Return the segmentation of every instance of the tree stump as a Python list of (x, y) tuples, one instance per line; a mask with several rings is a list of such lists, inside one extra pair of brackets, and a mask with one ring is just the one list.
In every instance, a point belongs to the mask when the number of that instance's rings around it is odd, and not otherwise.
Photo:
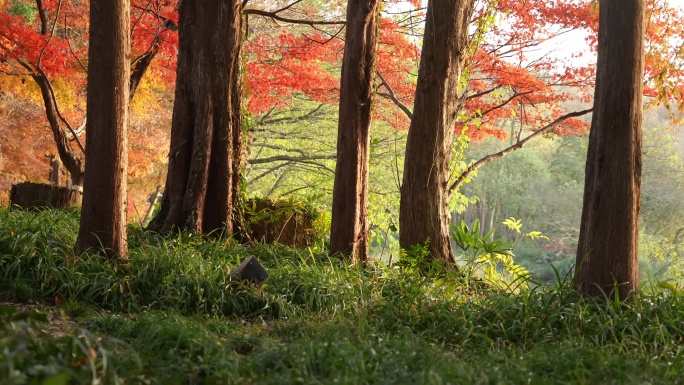
[(64, 187), (61, 187), (48, 184), (44, 184), (25, 182), (20, 184), (12, 185), (10, 193), (10, 207), (27, 209), (38, 208), (63, 208), (80, 207), (82, 199), (82, 192)]
[(319, 213), (302, 207), (297, 207), (290, 202), (279, 202), (266, 199), (250, 199), (245, 204), (243, 215), (248, 232), (253, 240), (268, 244), (278, 243), (292, 247), (303, 248), (310, 246), (314, 243), (317, 235), (313, 225)]

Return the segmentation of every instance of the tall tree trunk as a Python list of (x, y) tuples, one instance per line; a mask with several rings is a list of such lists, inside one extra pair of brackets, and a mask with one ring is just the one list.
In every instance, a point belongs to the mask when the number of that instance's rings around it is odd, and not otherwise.
[(497, 213), (497, 209), (496, 200), (491, 204), (492, 207), (490, 211), (489, 224), (489, 225), (486, 231), (483, 231), (483, 234), (486, 234), (487, 232), (495, 230), (495, 226), (494, 222), (496, 218), (495, 217)]
[(460, 79), (463, 65), (468, 51), (468, 27), (472, 16), (474, 0), (429, 0), (423, 44), (419, 70), (413, 115), (407, 140), (400, 208), (400, 246), (407, 250), (415, 245), (428, 243), (431, 259), (440, 259), (450, 265), (454, 262), (449, 238), (448, 181)]
[(333, 196), (330, 249), (330, 254), (351, 254), (356, 262), (364, 262), (368, 257), (368, 183), (370, 148), (370, 131), (372, 99), (374, 92), (373, 82), (375, 74), (377, 61), (378, 23), (381, 0), (349, 0), (347, 10), (347, 19), (344, 56), (342, 68), (337, 147), (337, 158)]
[[(246, 231), (242, 226), (240, 210), (240, 194), (243, 177), (242, 171), (244, 166), (247, 162), (245, 151), (244, 134), (244, 127), (242, 117), (242, 92), (243, 88), (241, 75), (243, 71), (241, 55), (238, 53), (234, 58), (234, 63), (236, 74), (233, 78), (231, 93), (231, 106), (233, 127), (232, 130), (232, 141), (231, 145), (232, 151), (232, 175), (231, 186), (232, 232), (241, 231)], [(240, 32), (238, 29), (238, 37)]]
[(130, 7), (129, 0), (92, 2), (90, 8), (90, 33), (87, 105), (86, 158), (88, 165), (84, 178), (84, 191), (79, 232), (76, 244), (76, 252), (83, 252), (89, 249), (104, 248), (104, 252), (109, 256), (127, 257), (126, 214), (126, 189), (128, 154), (127, 149), (127, 139), (130, 66), (129, 62), (130, 50)]
[(239, 102), (234, 100), (238, 93), (236, 84), (241, 76), (239, 62), (241, 47), (241, 0), (209, 0), (205, 1), (181, 1), (179, 8), (179, 46), (176, 89), (172, 125), (168, 172), (164, 197), (159, 212), (152, 222), (150, 228), (163, 231), (179, 228), (194, 232), (209, 232), (220, 228), (232, 235), (232, 211), (234, 187), (235, 157), (235, 130), (241, 130)]
[(577, 257), (577, 272), (574, 282), (575, 287), (585, 294), (597, 296), (603, 293), (614, 295), (616, 286), (619, 297), (624, 299), (638, 290), (638, 265), (637, 258), (641, 168), (642, 118), (642, 104), (644, 61), (644, 0), (600, 0), (598, 55), (594, 108), (590, 134), (586, 169), (584, 198)]

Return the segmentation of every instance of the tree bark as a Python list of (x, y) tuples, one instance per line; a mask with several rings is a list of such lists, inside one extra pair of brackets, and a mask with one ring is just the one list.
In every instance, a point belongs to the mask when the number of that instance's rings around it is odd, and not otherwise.
[(86, 139), (88, 144), (85, 155), (88, 165), (84, 178), (84, 192), (79, 231), (75, 249), (79, 253), (92, 249), (102, 249), (107, 256), (127, 258), (126, 213), (126, 188), (128, 157), (127, 141), (130, 65), (129, 61), (130, 51), (130, 5), (129, 0), (112, 1), (92, 2), (90, 8), (90, 34), (87, 103), (87, 124)]
[(39, 86), (43, 100), (47, 118), (57, 147), (59, 157), (62, 162), (68, 171), (73, 185), (82, 187), (84, 175), (84, 165), (78, 154), (72, 149), (68, 135), (65, 128), (60, 123), (59, 114), (54, 100), (52, 94), (48, 78), (42, 74), (35, 74), (31, 76)]
[(172, 124), (168, 171), (164, 197), (159, 212), (150, 225), (151, 229), (165, 231), (177, 228), (195, 232), (210, 232), (216, 230), (225, 230), (228, 235), (233, 233), (232, 211), (236, 185), (234, 174), (239, 165), (235, 163), (237, 142), (236, 131), (241, 131), (240, 101), (235, 99), (241, 92), (238, 82), (240, 77), (241, 27), (241, 0), (211, 0), (202, 2), (181, 1), (179, 8), (179, 46), (176, 87)]
[(330, 249), (330, 254), (351, 254), (357, 263), (368, 259), (368, 184), (370, 149), (370, 136), (371, 110), (377, 59), (378, 23), (381, 0), (349, 0), (347, 10), (347, 26), (341, 80), (337, 150), (337, 159), (333, 195)]
[(623, 299), (638, 291), (638, 263), (637, 258), (641, 168), (643, 74), (644, 70), (644, 0), (600, 0), (600, 5), (597, 72), (594, 105), (586, 167), (584, 198), (576, 265), (577, 271), (574, 281), (575, 288), (588, 295), (599, 296), (605, 293), (612, 296), (616, 294)]
[[(234, 76), (232, 76), (231, 102), (232, 120), (232, 142), (231, 144), (232, 154), (231, 202), (230, 208), (232, 212), (232, 228), (230, 232), (232, 233), (241, 228), (240, 205), (240, 196), (241, 186), (243, 179), (243, 168), (247, 162), (244, 137), (244, 127), (242, 119), (242, 76), (243, 70), (240, 50), (234, 57)], [(241, 30), (241, 25), (237, 31), (237, 35), (240, 36)]]
[(448, 265), (453, 265), (453, 255), (449, 237), (448, 185), (450, 160), (453, 141), (460, 79), (463, 65), (468, 53), (468, 28), (473, 10), (474, 0), (453, 0), (449, 1), (429, 0), (422, 51), (420, 63), (413, 114), (407, 140), (400, 208), (400, 246), (407, 251), (414, 245), (429, 243), (430, 259), (443, 261)]

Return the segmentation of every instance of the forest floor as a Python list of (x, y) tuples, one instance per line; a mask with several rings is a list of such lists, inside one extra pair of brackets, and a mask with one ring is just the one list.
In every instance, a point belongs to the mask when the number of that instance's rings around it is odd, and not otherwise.
[[(0, 383), (5, 384), (263, 384), (551, 384), (572, 383), (605, 384), (684, 383), (684, 293), (670, 285), (644, 284), (642, 293), (629, 303), (579, 297), (561, 277), (555, 285), (542, 286), (524, 282), (515, 293), (478, 284), (459, 274), (433, 273), (425, 275), (378, 265), (362, 269), (314, 250), (301, 251), (275, 246), (245, 247), (232, 241), (180, 234), (167, 238), (130, 228), (130, 260), (107, 260), (94, 255), (74, 256), (72, 251), (78, 219), (75, 213), (52, 212), (30, 213), (0, 211)], [(233, 284), (227, 274), (248, 255), (256, 255), (272, 276), (262, 287)]]

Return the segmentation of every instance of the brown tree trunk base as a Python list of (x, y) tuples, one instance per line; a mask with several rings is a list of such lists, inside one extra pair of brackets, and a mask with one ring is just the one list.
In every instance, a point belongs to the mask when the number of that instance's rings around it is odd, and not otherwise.
[(10, 193), (10, 207), (15, 208), (32, 209), (55, 208), (59, 209), (76, 207), (80, 207), (82, 200), (82, 192), (48, 184), (25, 182), (20, 184), (12, 185)]

